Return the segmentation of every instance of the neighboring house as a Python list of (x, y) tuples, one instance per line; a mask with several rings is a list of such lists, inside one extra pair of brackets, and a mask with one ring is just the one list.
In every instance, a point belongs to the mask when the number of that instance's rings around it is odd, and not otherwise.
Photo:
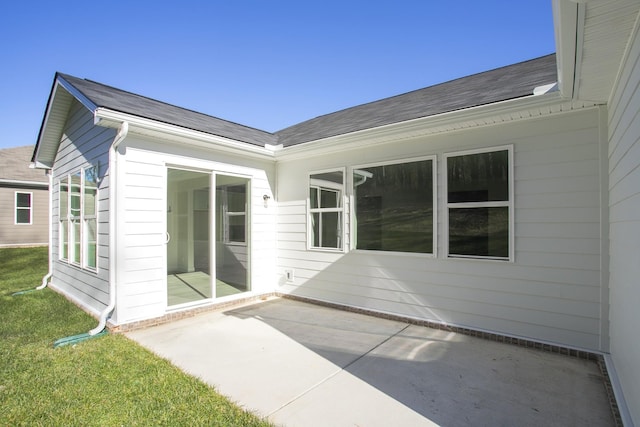
[(220, 304), (276, 292), (396, 316), (491, 333), (604, 355), (625, 421), (640, 423), (640, 342), (637, 338), (640, 265), (640, 88), (640, 42), (637, 1), (574, 2), (554, 0), (557, 53), (315, 118), (275, 133), (256, 130), (69, 75), (56, 74), (32, 161), (37, 167), (52, 170), (52, 285), (94, 315), (120, 329), (165, 321)]
[(0, 247), (29, 246), (43, 246), (49, 244), (49, 180), (44, 170), (30, 168), (30, 162), (34, 147), (33, 145), (13, 148), (0, 149)]

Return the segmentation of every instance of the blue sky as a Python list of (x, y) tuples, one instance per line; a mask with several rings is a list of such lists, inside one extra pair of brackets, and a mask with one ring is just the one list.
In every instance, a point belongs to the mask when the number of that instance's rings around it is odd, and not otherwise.
[(464, 0), (456, 2), (428, 0), (363, 1), (335, 0), (311, 1), (272, 0), (200, 1), (121, 1), (97, 2), (63, 1), (5, 1), (0, 8), (0, 43), (3, 65), (0, 69), (0, 148), (35, 144), (55, 72), (86, 78), (166, 102), (267, 131), (275, 131), (316, 116), (555, 52), (551, 0)]

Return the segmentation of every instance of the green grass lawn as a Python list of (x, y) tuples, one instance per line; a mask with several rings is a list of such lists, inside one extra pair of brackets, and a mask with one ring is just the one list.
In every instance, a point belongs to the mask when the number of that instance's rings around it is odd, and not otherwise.
[(122, 335), (110, 334), (65, 347), (53, 348), (53, 342), (60, 338), (86, 332), (97, 325), (97, 321), (58, 294), (48, 289), (16, 296), (10, 296), (14, 292), (38, 286), (47, 270), (47, 248), (20, 249), (0, 249), (0, 425), (29, 426), (266, 426), (271, 424), (242, 410), (200, 381), (187, 375)]

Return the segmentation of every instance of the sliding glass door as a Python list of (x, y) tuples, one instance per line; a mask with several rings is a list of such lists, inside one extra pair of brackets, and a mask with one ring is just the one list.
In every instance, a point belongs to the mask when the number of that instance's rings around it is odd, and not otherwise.
[(245, 178), (180, 169), (169, 168), (167, 172), (167, 244), (167, 306), (176, 306), (196, 303), (249, 291), (248, 272), (249, 257), (248, 208), (249, 179)]

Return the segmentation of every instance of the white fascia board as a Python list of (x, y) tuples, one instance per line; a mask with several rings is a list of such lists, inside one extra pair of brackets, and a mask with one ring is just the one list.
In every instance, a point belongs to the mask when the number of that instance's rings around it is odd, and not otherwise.
[(73, 86), (68, 82), (61, 76), (57, 76), (57, 85), (61, 86), (75, 98), (84, 106), (91, 112), (95, 112), (98, 106), (96, 105)]
[(274, 160), (274, 151), (266, 148), (234, 140), (220, 136), (210, 134), (129, 114), (119, 112), (100, 107), (94, 111), (94, 123), (100, 126), (112, 128), (118, 128), (122, 122), (129, 122), (129, 133), (136, 133), (167, 141), (182, 143), (203, 148), (219, 150), (239, 155), (268, 160)]
[[(563, 96), (567, 98), (573, 98), (576, 93), (578, 78), (577, 60), (582, 50), (582, 41), (581, 36), (584, 25), (584, 6), (569, 0), (553, 0), (552, 9), (553, 9), (555, 41), (556, 45), (556, 58), (558, 71), (559, 89)], [(580, 8), (583, 13), (578, 13)]]
[(461, 110), (420, 118), (405, 121), (312, 141), (285, 148), (275, 153), (276, 160), (285, 161), (303, 159), (310, 156), (341, 152), (347, 149), (353, 149), (369, 147), (432, 134), (434, 128), (468, 121), (479, 120), (512, 112), (519, 111), (553, 105), (566, 101), (558, 91), (529, 96)]

